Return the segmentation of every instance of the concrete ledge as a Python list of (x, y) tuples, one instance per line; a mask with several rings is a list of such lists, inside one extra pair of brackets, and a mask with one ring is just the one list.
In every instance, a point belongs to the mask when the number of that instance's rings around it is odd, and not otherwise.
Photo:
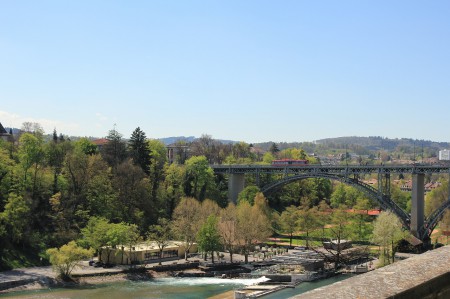
[(331, 285), (313, 290), (297, 296), (291, 297), (302, 299), (329, 299), (330, 295), (334, 299), (363, 298), (367, 299), (384, 298), (406, 299), (413, 298), (450, 298), (450, 246), (446, 246), (393, 264), (368, 273), (359, 275)]

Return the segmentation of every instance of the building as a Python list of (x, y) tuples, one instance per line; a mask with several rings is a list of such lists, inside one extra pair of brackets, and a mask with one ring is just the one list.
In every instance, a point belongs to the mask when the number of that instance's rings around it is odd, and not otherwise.
[(5, 129), (0, 122), (0, 139), (2, 139), (7, 140), (10, 135)]
[(190, 147), (187, 143), (177, 142), (179, 143), (174, 143), (166, 146), (167, 152), (167, 156), (169, 164), (175, 163), (182, 164), (190, 157)]
[[(114, 248), (106, 247), (103, 248), (99, 257), (99, 262), (111, 264), (143, 264), (157, 262), (160, 260), (160, 250), (156, 242), (152, 241), (153, 242), (143, 243), (133, 246), (123, 246), (119, 245)], [(169, 241), (168, 245), (163, 250), (161, 258), (162, 261), (176, 259), (184, 258), (185, 254), (185, 248), (182, 246), (183, 242), (179, 241)], [(189, 253), (193, 253), (197, 252), (197, 244), (195, 243), (190, 247)]]
[(96, 145), (99, 151), (101, 150), (103, 146), (109, 142), (109, 140), (105, 138), (101, 138), (101, 139), (92, 140), (91, 142), (95, 145)]
[[(441, 186), (441, 182), (437, 182), (431, 181), (433, 182), (426, 183), (424, 186), (424, 190), (425, 194)], [(401, 191), (410, 192), (412, 191), (412, 180), (408, 180), (402, 183), (401, 182), (400, 189)]]
[(439, 152), (439, 160), (441, 160), (450, 161), (450, 150), (445, 149), (440, 151)]

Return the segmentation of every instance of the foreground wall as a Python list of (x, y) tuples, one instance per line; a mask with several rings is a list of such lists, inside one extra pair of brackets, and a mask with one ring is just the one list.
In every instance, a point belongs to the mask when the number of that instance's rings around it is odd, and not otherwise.
[(426, 299), (443, 298), (450, 298), (450, 246), (445, 246), (387, 266), (368, 273), (359, 275), (331, 285), (310, 291), (291, 298), (306, 299), (327, 299), (331, 298), (335, 299), (362, 298), (368, 299), (375, 298), (392, 298), (399, 299), (422, 298)]

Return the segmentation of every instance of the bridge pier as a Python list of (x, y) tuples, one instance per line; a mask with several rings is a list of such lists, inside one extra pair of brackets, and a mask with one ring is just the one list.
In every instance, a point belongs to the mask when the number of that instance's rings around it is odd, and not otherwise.
[(236, 204), (237, 202), (238, 196), (240, 192), (244, 189), (245, 183), (245, 177), (243, 173), (233, 173), (229, 175), (228, 188), (228, 200)]
[(425, 174), (412, 174), (412, 195), (411, 216), (410, 229), (412, 234), (420, 239), (421, 236), (419, 235), (420, 231), (424, 224), (424, 180)]

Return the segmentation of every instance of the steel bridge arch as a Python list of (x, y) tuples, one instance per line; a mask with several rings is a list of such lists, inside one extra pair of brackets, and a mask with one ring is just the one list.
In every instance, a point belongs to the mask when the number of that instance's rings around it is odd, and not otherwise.
[(450, 198), (445, 202), (436, 210), (430, 215), (428, 216), (427, 220), (424, 225), (419, 232), (419, 233), (423, 240), (424, 237), (430, 238), (433, 231), (437, 225), (440, 220), (441, 220), (443, 215), (448, 208), (450, 208)]
[[(350, 178), (348, 176), (324, 173), (307, 173), (293, 176), (287, 176), (275, 182), (266, 185), (261, 188), (261, 191), (265, 196), (269, 194), (273, 191), (283, 186), (295, 181), (311, 178), (323, 178), (340, 181), (346, 184), (354, 187), (361, 191), (369, 197), (377, 202), (383, 210), (389, 210), (395, 214), (401, 222), (405, 229), (410, 230), (410, 216), (394, 202), (391, 200), (390, 196), (384, 194), (370, 185), (362, 182), (356, 179)], [(448, 205), (450, 208), (450, 201), (448, 201)], [(444, 209), (440, 215), (444, 212), (445, 208)]]

